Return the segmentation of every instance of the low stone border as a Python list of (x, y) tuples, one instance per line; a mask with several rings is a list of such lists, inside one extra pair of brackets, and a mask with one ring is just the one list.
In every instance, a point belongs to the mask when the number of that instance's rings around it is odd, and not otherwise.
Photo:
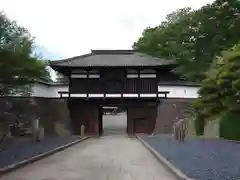
[(20, 162), (10, 165), (7, 166), (3, 168), (0, 168), (0, 177), (4, 174), (8, 173), (12, 171), (25, 166), (32, 163), (45, 157), (49, 156), (65, 149), (76, 144), (85, 140), (91, 137), (84, 137), (84, 138), (76, 140), (67, 144), (60, 146), (54, 149), (44, 153), (40, 154), (37, 155), (30, 158), (24, 160)]
[(138, 136), (136, 136), (139, 141), (156, 157), (158, 161), (162, 164), (171, 172), (180, 180), (195, 180), (186, 176), (188, 175), (186, 175), (172, 164), (164, 157), (155, 150), (147, 143), (140, 137)]
[(220, 140), (229, 142), (234, 143), (240, 143), (240, 140), (234, 140), (226, 139), (219, 137), (211, 137), (197, 136), (189, 136), (191, 137), (204, 140)]

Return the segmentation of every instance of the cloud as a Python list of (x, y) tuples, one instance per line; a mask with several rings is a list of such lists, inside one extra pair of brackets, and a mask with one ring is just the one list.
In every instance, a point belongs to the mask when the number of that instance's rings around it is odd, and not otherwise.
[(205, 4), (214, 1), (212, 0), (170, 0), (166, 1), (154, 0), (100, 0), (33, 0), (0, 0), (0, 9), (3, 9), (11, 19), (17, 20), (17, 22), (27, 28), (36, 39), (37, 44), (46, 47), (48, 51), (61, 54), (61, 56), (67, 57), (87, 53), (92, 49), (130, 49), (133, 43), (141, 34), (145, 27), (158, 25), (164, 19), (166, 15), (174, 10), (188, 6), (189, 6), (195, 9)]

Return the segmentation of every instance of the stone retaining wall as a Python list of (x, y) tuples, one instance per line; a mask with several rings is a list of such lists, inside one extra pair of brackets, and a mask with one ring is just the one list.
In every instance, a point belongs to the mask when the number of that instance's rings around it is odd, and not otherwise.
[(182, 118), (189, 116), (190, 112), (189, 110), (193, 101), (192, 99), (163, 99), (159, 105), (158, 108), (158, 112), (157, 119), (155, 127), (155, 133), (172, 133), (172, 129), (173, 123), (177, 121)]
[[(20, 108), (24, 108), (24, 118), (30, 122), (32, 118), (33, 119), (37, 117), (41, 118), (40, 119), (40, 124), (44, 129), (45, 135), (63, 135), (70, 134), (72, 130), (71, 125), (71, 123), (67, 106), (67, 100), (62, 99), (46, 98), (22, 97), (24, 98), (15, 97), (7, 98), (8, 102), (9, 101), (13, 104), (17, 105), (16, 107)], [(4, 106), (4, 103), (2, 103), (6, 98), (0, 98), (0, 102), (1, 106)], [(4, 118), (3, 113), (4, 112), (0, 111), (0, 119)], [(29, 103), (35, 101), (36, 105), (36, 107), (34, 107)], [(4, 107), (0, 107), (2, 109), (6, 108)], [(16, 113), (14, 111), (10, 113)]]
[[(194, 136), (196, 135), (195, 131), (194, 122), (190, 115), (191, 111), (191, 105), (194, 100), (192, 99), (166, 99), (161, 101), (161, 103), (158, 108), (158, 114), (155, 128), (155, 132), (158, 133), (164, 133), (168, 134), (172, 133), (172, 129), (173, 123), (182, 118), (186, 118), (190, 116), (190, 118), (188, 118), (188, 125), (187, 134), (190, 136)], [(206, 123), (204, 130), (204, 136), (202, 137), (209, 138), (218, 138), (219, 134), (218, 130), (219, 126), (219, 121), (217, 120), (215, 121), (211, 121)]]
[[(63, 99), (45, 98), (36, 98), (32, 97), (24, 98), (12, 98), (7, 99), (17, 105), (17, 107), (22, 108), (24, 107), (25, 111), (26, 120), (29, 121), (36, 117), (40, 117), (40, 124), (44, 129), (45, 135), (68, 135), (73, 133), (72, 127), (72, 123), (79, 132), (80, 130), (80, 125), (86, 118), (86, 123), (93, 118), (99, 118), (98, 112), (89, 114), (89, 111), (83, 110), (87, 108), (86, 103), (81, 105), (73, 104), (74, 108), (78, 113), (85, 112), (80, 116), (76, 118), (71, 117), (79, 121), (71, 121), (70, 116), (68, 109), (68, 105), (67, 100)], [(157, 111), (157, 117), (155, 127), (155, 133), (172, 133), (172, 126), (174, 122), (189, 115), (189, 111), (187, 111), (191, 106), (193, 100), (189, 99), (163, 99), (159, 105)], [(205, 128), (205, 137), (218, 137), (218, 130), (217, 123), (211, 122)], [(141, 115), (141, 112), (147, 113), (152, 115), (148, 117), (155, 117), (154, 111), (148, 111), (148, 108), (143, 108), (142, 110), (138, 110), (132, 114), (128, 114), (128, 119), (130, 119), (133, 115), (137, 117)], [(195, 135), (193, 121), (191, 121), (189, 125), (188, 132), (189, 135)], [(1, 123), (2, 111), (0, 111), (0, 137), (2, 137), (3, 132), (5, 128), (3, 124)], [(35, 100), (36, 104), (38, 108), (32, 108), (29, 103), (30, 100)], [(149, 120), (147, 125), (148, 125), (150, 129), (154, 127), (153, 121)], [(2, 104), (3, 98), (0, 98), (0, 108), (3, 109)], [(86, 126), (86, 132), (90, 127)], [(91, 127), (95, 129), (95, 126), (91, 125)], [(131, 128), (131, 124), (129, 127)], [(79, 110), (82, 109), (83, 111)]]

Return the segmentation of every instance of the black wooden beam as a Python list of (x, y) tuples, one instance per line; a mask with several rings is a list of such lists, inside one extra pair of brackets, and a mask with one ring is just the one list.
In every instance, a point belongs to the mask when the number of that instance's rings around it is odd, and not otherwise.
[(140, 96), (141, 90), (140, 92), (141, 88), (141, 82), (140, 75), (140, 71), (138, 68), (137, 72), (138, 76), (137, 81), (137, 88), (138, 98), (140, 98)]
[(68, 74), (69, 84), (68, 97), (70, 97), (72, 86), (72, 80), (71, 76), (71, 72), (70, 70)]

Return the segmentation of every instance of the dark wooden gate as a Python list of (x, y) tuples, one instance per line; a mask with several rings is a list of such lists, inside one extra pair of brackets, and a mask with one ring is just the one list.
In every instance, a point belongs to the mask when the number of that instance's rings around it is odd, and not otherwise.
[(72, 121), (74, 133), (79, 133), (81, 125), (85, 125), (85, 132), (88, 134), (92, 134), (97, 135), (102, 134), (102, 113), (100, 109), (103, 105), (116, 104), (118, 107), (124, 105), (127, 109), (127, 131), (129, 134), (140, 133), (152, 133), (156, 122), (157, 111), (157, 107), (163, 94), (165, 94), (165, 99), (168, 92), (158, 92), (158, 82), (166, 77), (171, 77), (169, 75), (175, 64), (170, 61), (156, 58), (130, 50), (94, 50), (89, 54), (58, 61), (51, 61), (51, 66), (52, 68), (68, 77), (69, 85), (69, 90), (64, 92), (59, 92), (60, 98), (67, 98), (69, 101), (69, 109)]

